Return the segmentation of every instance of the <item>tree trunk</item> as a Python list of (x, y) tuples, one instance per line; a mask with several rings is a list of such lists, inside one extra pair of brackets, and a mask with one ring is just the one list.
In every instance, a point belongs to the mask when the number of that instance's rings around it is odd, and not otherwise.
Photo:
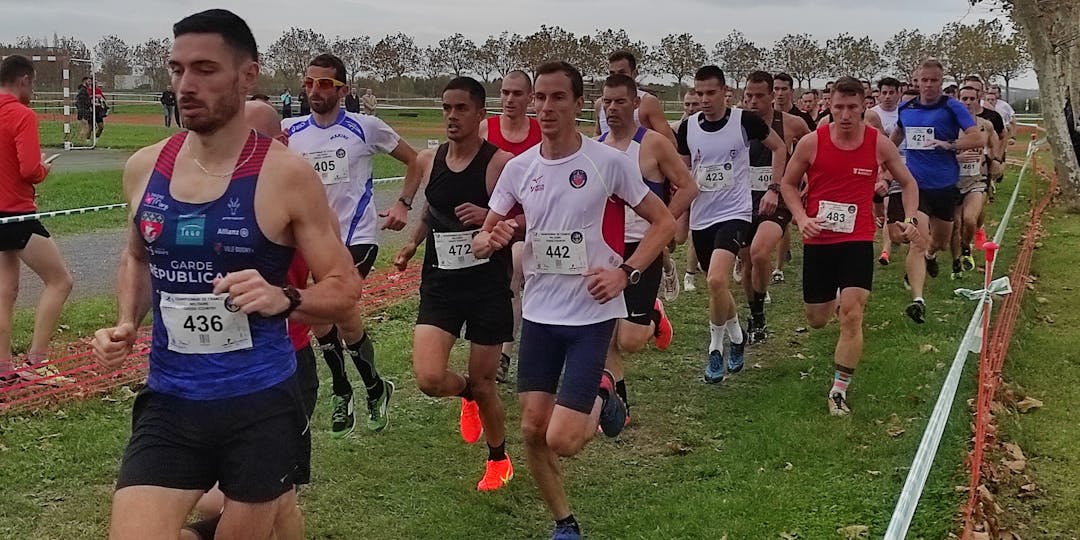
[[(1068, 39), (1073, 36), (1080, 21), (1080, 10), (1066, 0), (1016, 0), (1013, 4), (1013, 16), (1023, 29), (1027, 39), (1040, 90), (1040, 106), (1048, 140), (1054, 155), (1056, 171), (1068, 206), (1080, 208), (1080, 168), (1071, 141), (1063, 112), (1065, 105), (1067, 88), (1075, 95), (1080, 89), (1080, 72), (1073, 64), (1080, 42)], [(1077, 100), (1072, 100), (1074, 111), (1080, 104)]]

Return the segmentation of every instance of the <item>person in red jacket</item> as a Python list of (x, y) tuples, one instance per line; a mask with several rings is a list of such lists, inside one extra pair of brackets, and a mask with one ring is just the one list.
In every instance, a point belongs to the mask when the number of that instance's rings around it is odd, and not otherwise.
[[(47, 358), (49, 339), (56, 327), (59, 316), (72, 287), (72, 278), (55, 243), (43, 225), (35, 219), (0, 224), (0, 384), (24, 380), (54, 383), (58, 377), (43, 377), (46, 373), (40, 364)], [(50, 169), (41, 152), (36, 114), (28, 106), (33, 94), (34, 66), (25, 56), (12, 55), (0, 62), (0, 219), (36, 213), (35, 185), (44, 181)], [(20, 274), (20, 261), (30, 267), (43, 281), (45, 286), (36, 309), (32, 341), (24, 365), (17, 365), (12, 359), (11, 339), (13, 314)]]

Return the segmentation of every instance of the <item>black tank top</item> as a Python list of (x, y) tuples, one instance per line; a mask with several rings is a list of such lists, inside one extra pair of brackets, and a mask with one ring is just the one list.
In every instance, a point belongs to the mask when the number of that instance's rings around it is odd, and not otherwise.
[[(750, 139), (749, 153), (750, 159), (749, 163), (751, 167), (768, 166), (772, 165), (772, 153), (761, 141)], [(783, 113), (774, 110), (771, 124), (771, 128), (778, 134), (782, 141), (785, 140), (784, 130)]]
[(456, 218), (455, 208), (464, 203), (471, 203), (486, 209), (490, 206), (486, 183), (486, 176), (489, 163), (499, 148), (485, 140), (475, 157), (464, 170), (457, 172), (451, 170), (446, 163), (448, 143), (440, 146), (435, 155), (429, 181), (425, 189), (428, 208), (426, 218), (430, 228), (425, 251), (421, 290), (427, 289), (438, 283), (463, 284), (476, 292), (476, 284), (482, 284), (485, 291), (505, 291), (508, 295), (511, 264), (509, 249), (498, 250), (491, 258), (490, 262), (469, 267), (449, 270), (439, 268), (435, 244), (435, 233), (458, 232), (470, 230), (479, 230), (479, 227), (466, 227)]

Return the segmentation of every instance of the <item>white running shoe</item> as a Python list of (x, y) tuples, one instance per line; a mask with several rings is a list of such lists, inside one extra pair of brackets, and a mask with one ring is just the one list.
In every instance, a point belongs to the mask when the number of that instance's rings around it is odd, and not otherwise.
[(741, 258), (737, 257), (733, 269), (733, 280), (737, 283), (741, 283), (743, 278), (742, 273), (742, 263)]
[(696, 287), (694, 282), (695, 274), (685, 273), (683, 283), (683, 289), (688, 292), (695, 291)]
[(660, 284), (660, 295), (662, 300), (669, 303), (674, 302), (680, 293), (679, 282), (677, 275), (677, 269), (673, 260), (669, 260), (670, 268), (666, 265), (663, 265), (662, 278)]

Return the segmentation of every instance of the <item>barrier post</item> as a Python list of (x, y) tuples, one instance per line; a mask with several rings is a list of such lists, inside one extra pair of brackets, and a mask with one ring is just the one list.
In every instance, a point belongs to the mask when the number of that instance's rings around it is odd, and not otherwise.
[(1037, 151), (1038, 153), (1037, 140), (1038, 130), (1037, 128), (1032, 131), (1030, 146), (1034, 148), (1034, 154), (1032, 154), (1032, 191), (1031, 202), (1034, 210), (1034, 205), (1036, 204), (1037, 190), (1037, 178), (1038, 174), (1037, 159)]

